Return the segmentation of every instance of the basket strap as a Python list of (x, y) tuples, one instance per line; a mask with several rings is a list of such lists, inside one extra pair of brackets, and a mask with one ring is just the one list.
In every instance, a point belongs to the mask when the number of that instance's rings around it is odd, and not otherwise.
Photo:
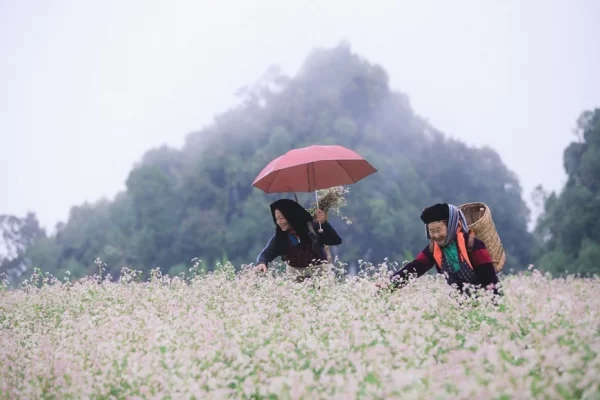
[(473, 232), (471, 231), (469, 234), (467, 245), (467, 251), (470, 252), (472, 251), (474, 244), (475, 236)]
[[(475, 235), (471, 230), (467, 241), (467, 251), (470, 253), (472, 250), (474, 245)], [(434, 242), (432, 239), (429, 244), (429, 249), (432, 254), (433, 254), (434, 250)], [(493, 260), (492, 258), (492, 262), (497, 273), (499, 271), (496, 267), (499, 261)]]
[[(471, 230), (468, 240), (467, 245), (467, 251), (470, 252), (472, 251), (474, 245), (475, 235)], [(500, 262), (499, 261), (492, 259), (492, 264), (493, 264), (495, 269), (496, 269), (496, 265)], [(491, 254), (490, 252), (490, 256), (491, 258)]]
[[(468, 239), (467, 244), (467, 248), (468, 252), (472, 251), (474, 245), (475, 235), (471, 232)], [(429, 249), (432, 254), (434, 250), (434, 243), (432, 239), (429, 244)]]

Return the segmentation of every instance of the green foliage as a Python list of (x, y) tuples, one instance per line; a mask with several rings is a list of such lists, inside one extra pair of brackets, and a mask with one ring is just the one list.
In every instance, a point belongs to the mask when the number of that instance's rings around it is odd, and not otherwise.
[(569, 272), (587, 275), (600, 272), (600, 108), (593, 111), (584, 111), (577, 122), (579, 140), (570, 144), (564, 152), (564, 167), (568, 177), (567, 183), (560, 194), (553, 193), (543, 195), (544, 213), (539, 219), (536, 229), (537, 236), (541, 238), (541, 242), (538, 246), (538, 266), (549, 272), (557, 274)]
[(6, 283), (7, 287), (15, 287), (14, 283), (18, 281), (27, 270), (31, 270), (31, 263), (27, 256), (27, 250), (37, 244), (47, 243), (46, 232), (40, 226), (35, 213), (27, 213), (25, 217), (21, 218), (13, 215), (0, 215), (0, 279)]
[[(274, 70), (253, 87), (242, 92), (240, 105), (216, 116), (213, 124), (188, 135), (182, 150), (163, 147), (149, 151), (127, 177), (126, 190), (113, 201), (74, 207), (68, 220), (52, 238), (30, 249), (30, 258), (55, 274), (74, 262), (77, 269), (93, 273), (93, 260), (98, 256), (107, 263), (107, 272), (112, 274), (124, 267), (147, 271), (159, 267), (163, 273), (180, 264), (189, 265), (193, 257), (200, 257), (211, 270), (217, 262), (237, 265), (253, 262), (274, 231), (268, 204), (286, 194), (267, 195), (249, 185), (268, 162), (290, 149), (315, 144), (340, 144), (353, 149), (366, 158), (378, 169), (378, 173), (350, 187), (344, 214), (353, 221), (349, 226), (334, 215), (329, 218), (344, 239), (344, 244), (335, 250), (344, 262), (354, 263), (359, 259), (377, 262), (387, 257), (392, 261), (403, 261), (407, 254), (415, 254), (427, 245), (424, 228), (419, 218), (421, 210), (434, 202), (445, 201), (456, 203), (483, 201), (491, 207), (496, 225), (514, 268), (519, 269), (530, 262), (531, 235), (525, 230), (530, 213), (521, 197), (521, 188), (515, 175), (507, 169), (496, 152), (490, 149), (476, 149), (447, 138), (413, 113), (406, 95), (390, 90), (387, 73), (381, 66), (371, 64), (352, 52), (346, 43), (333, 48), (314, 50), (307, 59), (298, 76), (289, 79)], [(310, 207), (313, 194), (297, 194), (306, 207)]]

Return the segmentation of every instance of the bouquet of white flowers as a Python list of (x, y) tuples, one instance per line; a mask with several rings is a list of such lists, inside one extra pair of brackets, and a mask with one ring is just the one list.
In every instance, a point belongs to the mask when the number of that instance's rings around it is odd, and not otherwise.
[[(319, 190), (317, 191), (318, 199), (318, 207), (327, 215), (330, 211), (341, 217), (340, 218), (348, 224), (352, 223), (350, 219), (341, 213), (341, 208), (347, 204), (344, 195), (349, 193), (349, 189), (345, 188), (342, 186), (338, 186), (332, 188)], [(315, 215), (317, 208), (317, 204), (313, 203), (307, 210), (311, 215)]]
[[(327, 218), (328, 213), (332, 212), (339, 216), (344, 221), (348, 224), (352, 224), (352, 221), (341, 213), (341, 208), (347, 204), (344, 195), (349, 193), (349, 189), (345, 188), (342, 186), (338, 186), (332, 188), (317, 190), (318, 202), (318, 208), (324, 212)], [(307, 210), (314, 218), (317, 210), (317, 204), (313, 203)], [(328, 246), (326, 244), (325, 251), (327, 256), (328, 262), (332, 262), (331, 254)]]

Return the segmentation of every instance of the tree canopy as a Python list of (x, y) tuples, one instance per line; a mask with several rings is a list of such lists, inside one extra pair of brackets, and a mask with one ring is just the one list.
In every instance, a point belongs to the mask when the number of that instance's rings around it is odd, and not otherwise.
[[(496, 226), (508, 256), (507, 269), (519, 269), (531, 262), (533, 238), (526, 230), (530, 212), (522, 198), (519, 180), (504, 164), (498, 154), (490, 148), (475, 148), (446, 136), (412, 111), (407, 95), (391, 89), (386, 71), (352, 52), (347, 42), (333, 48), (313, 50), (296, 77), (287, 77), (274, 67), (257, 82), (240, 92), (240, 104), (215, 117), (212, 124), (189, 134), (181, 150), (165, 146), (149, 150), (126, 178), (126, 190), (113, 199), (73, 207), (67, 221), (59, 226), (55, 235), (44, 238), (28, 249), (30, 265), (58, 275), (67, 270), (77, 277), (96, 271), (94, 261), (98, 256), (106, 263), (108, 272), (117, 275), (123, 266), (145, 271), (159, 267), (162, 272), (177, 273), (189, 268), (191, 259), (199, 257), (209, 269), (215, 261), (230, 260), (236, 265), (253, 262), (274, 230), (268, 204), (287, 194), (267, 195), (250, 186), (254, 178), (269, 161), (291, 149), (316, 144), (339, 144), (357, 151), (378, 169), (377, 173), (350, 187), (345, 213), (354, 221), (351, 226), (333, 218), (332, 222), (345, 240), (336, 252), (345, 263), (362, 259), (380, 263), (385, 258), (400, 262), (413, 256), (427, 244), (424, 228), (419, 218), (422, 208), (437, 202), (464, 203), (474, 201), (484, 202), (491, 208)], [(297, 194), (307, 207), (313, 197), (308, 194)], [(580, 152), (575, 146), (568, 154)]]
[(40, 240), (46, 237), (46, 233), (40, 226), (35, 213), (27, 213), (25, 217), (21, 218), (11, 215), (0, 215), (0, 274), (5, 274), (7, 279), (10, 281), (16, 280), (27, 270), (28, 266), (26, 255), (28, 249), (33, 246)]
[(565, 150), (563, 155), (564, 167), (568, 177), (566, 185), (560, 193), (544, 194), (544, 212), (538, 221), (536, 232), (542, 242), (539, 248), (538, 263), (540, 267), (550, 272), (560, 274), (569, 272), (587, 275), (599, 272), (600, 268), (600, 109), (583, 112), (578, 120), (576, 132), (578, 139), (570, 144)]

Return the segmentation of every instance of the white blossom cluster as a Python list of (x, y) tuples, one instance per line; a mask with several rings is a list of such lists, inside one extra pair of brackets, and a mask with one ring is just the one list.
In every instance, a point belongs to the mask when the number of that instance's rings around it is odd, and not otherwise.
[[(246, 270), (235, 274), (229, 264), (217, 272), (184, 279), (157, 275), (142, 283), (135, 272), (128, 271), (116, 282), (96, 277), (76, 282), (60, 282), (40, 275), (22, 289), (0, 292), (0, 399), (110, 399), (203, 399), (212, 398), (345, 399), (368, 398), (379, 399), (598, 399), (600, 395), (600, 279), (553, 279), (535, 271), (503, 279), (504, 296), (496, 303), (485, 297), (463, 298), (437, 276), (424, 276), (394, 293), (376, 291), (373, 275), (347, 278), (328, 277), (297, 283), (279, 274), (264, 276)], [(385, 266), (378, 274), (385, 275)]]

